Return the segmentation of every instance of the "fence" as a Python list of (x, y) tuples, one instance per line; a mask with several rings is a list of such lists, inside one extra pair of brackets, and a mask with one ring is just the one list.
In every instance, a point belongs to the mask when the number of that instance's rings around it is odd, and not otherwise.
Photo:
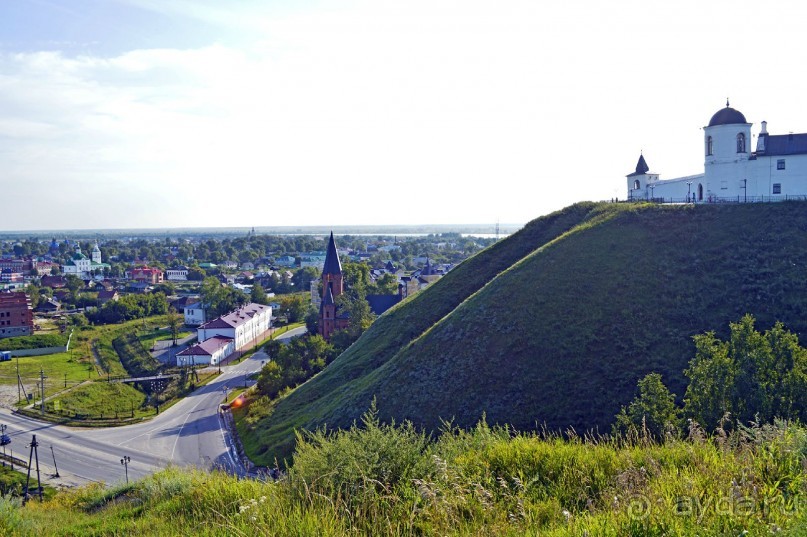
[(775, 196), (745, 196), (741, 195), (728, 197), (710, 196), (706, 196), (701, 200), (694, 201), (685, 197), (680, 198), (666, 197), (633, 198), (625, 201), (628, 202), (647, 202), (667, 204), (684, 204), (688, 203), (705, 204), (744, 203), (771, 203), (787, 201), (807, 201), (807, 195), (789, 195), (788, 194)]

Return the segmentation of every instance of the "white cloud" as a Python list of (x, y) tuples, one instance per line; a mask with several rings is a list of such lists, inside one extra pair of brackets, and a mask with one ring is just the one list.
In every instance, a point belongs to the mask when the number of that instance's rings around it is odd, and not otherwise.
[[(649, 9), (645, 4), (579, 3), (550, 8), (531, 2), (401, 2), (327, 3), (311, 9), (244, 4), (224, 9), (219, 2), (165, 2), (128, 0), (139, 7), (218, 24), (234, 32), (220, 42), (196, 49), (139, 49), (112, 56), (68, 56), (55, 51), (0, 55), (0, 178), (12, 212), (0, 228), (69, 227), (110, 227), (438, 222), (524, 221), (578, 200), (624, 196), (624, 179), (643, 148), (652, 168), (667, 177), (697, 172), (702, 165), (700, 128), (720, 106), (725, 94), (756, 123), (767, 118), (775, 131), (807, 129), (807, 114), (782, 95), (797, 95), (805, 89), (798, 47), (776, 59), (730, 29), (748, 25), (743, 4), (730, 11), (692, 1)], [(784, 43), (792, 43), (797, 17), (776, 11), (756, 15), (764, 32), (776, 21)], [(29, 204), (36, 198), (51, 208), (31, 222)]]

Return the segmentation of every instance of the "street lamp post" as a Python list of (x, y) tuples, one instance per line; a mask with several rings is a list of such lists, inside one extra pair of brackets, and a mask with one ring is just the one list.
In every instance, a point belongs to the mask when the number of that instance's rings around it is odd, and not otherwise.
[(742, 187), (744, 191), (744, 202), (747, 202), (747, 179), (743, 179), (743, 185)]
[[(691, 201), (690, 200), (691, 186), (693, 182), (691, 181), (687, 181), (686, 183), (688, 187), (687, 202)], [(694, 202), (694, 197), (692, 201)]]
[(651, 184), (647, 186), (650, 188), (651, 192), (651, 197), (650, 201), (652, 202), (654, 199), (654, 191), (655, 185)]
[(128, 465), (131, 461), (131, 458), (128, 456), (124, 456), (120, 461), (123, 466), (124, 466), (125, 470), (126, 484), (128, 485), (129, 481), (128, 476)]

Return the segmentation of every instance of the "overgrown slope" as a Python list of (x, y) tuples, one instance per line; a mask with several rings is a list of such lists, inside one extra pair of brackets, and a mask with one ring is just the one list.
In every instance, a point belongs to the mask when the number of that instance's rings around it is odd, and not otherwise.
[(471, 426), (485, 413), (489, 422), (511, 424), (520, 429), (608, 428), (616, 411), (632, 397), (637, 379), (656, 370), (679, 397), (684, 389), (683, 371), (694, 351), (691, 335), (713, 329), (719, 332), (745, 313), (754, 313), (761, 329), (780, 319), (796, 334), (807, 330), (807, 204), (791, 202), (765, 205), (683, 206), (578, 205), (532, 223), (526, 229), (472, 258), (434, 286), (379, 319), (363, 337), (323, 373), (281, 402), (272, 416), (254, 432), (266, 446), (265, 456), (288, 454), (293, 427), (348, 426), (377, 397), (381, 417), (407, 418), (426, 428), (438, 427), (441, 419), (453, 419), (456, 425)]

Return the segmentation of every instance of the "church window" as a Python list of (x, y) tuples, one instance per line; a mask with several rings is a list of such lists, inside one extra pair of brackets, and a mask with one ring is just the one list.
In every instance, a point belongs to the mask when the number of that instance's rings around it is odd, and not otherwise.
[(739, 133), (737, 136), (737, 153), (744, 153), (746, 152), (745, 147), (745, 137), (744, 133)]
[(781, 194), (781, 183), (774, 183), (772, 186), (772, 193), (775, 194)]
[(699, 183), (697, 193), (698, 191), (698, 200), (701, 201), (703, 200), (703, 185)]
[(706, 155), (709, 156), (713, 155), (713, 140), (711, 136), (708, 136), (706, 142)]
[(639, 190), (640, 188), (640, 182), (638, 179), (634, 181), (634, 185), (633, 186), (634, 190)]
[(785, 159), (778, 159), (777, 162), (777, 170), (785, 170), (786, 168), (785, 163)]

